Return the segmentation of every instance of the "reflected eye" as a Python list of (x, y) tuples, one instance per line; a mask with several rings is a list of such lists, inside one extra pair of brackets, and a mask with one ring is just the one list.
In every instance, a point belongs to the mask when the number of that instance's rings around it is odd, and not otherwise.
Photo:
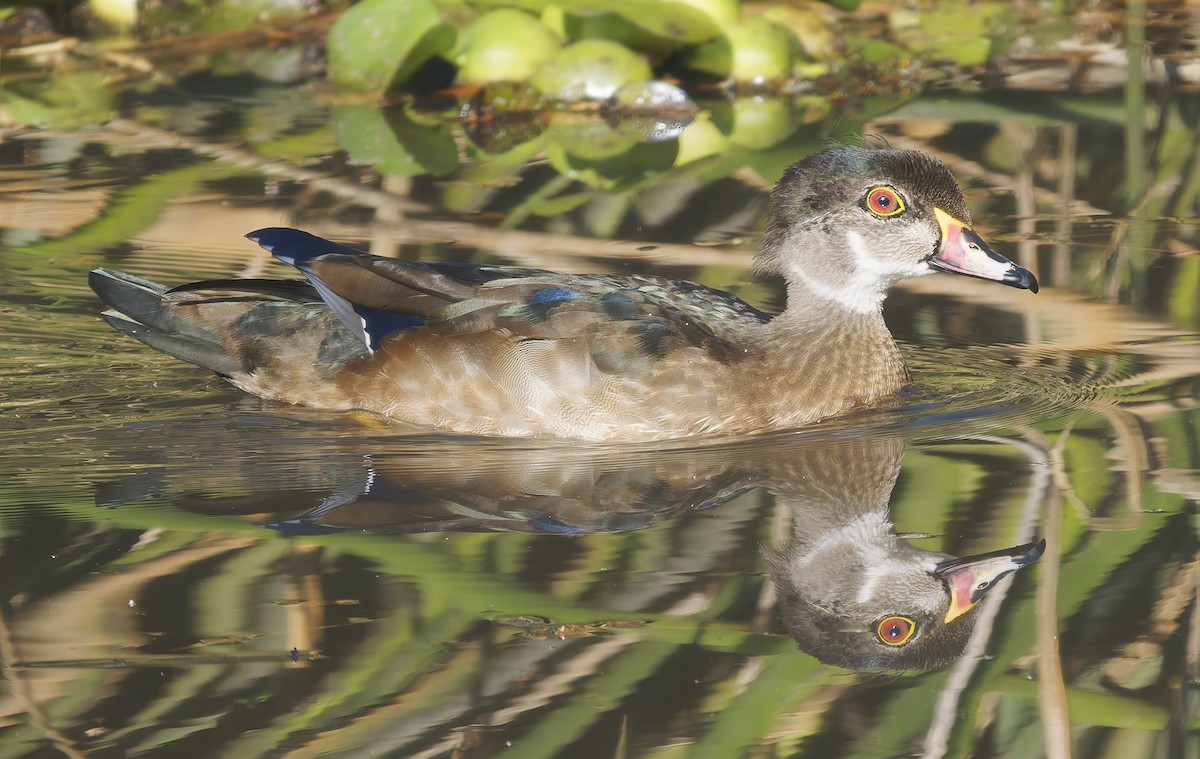
[(889, 187), (877, 187), (870, 190), (866, 196), (865, 202), (867, 209), (877, 216), (885, 218), (896, 216), (905, 210), (904, 202), (896, 191)]
[(892, 616), (884, 619), (877, 624), (876, 633), (880, 641), (889, 646), (901, 646), (908, 642), (914, 633), (916, 628), (915, 622), (907, 617)]

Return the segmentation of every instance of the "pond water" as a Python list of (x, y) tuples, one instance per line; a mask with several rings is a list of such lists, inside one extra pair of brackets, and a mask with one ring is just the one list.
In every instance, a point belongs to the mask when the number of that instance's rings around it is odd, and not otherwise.
[[(598, 155), (558, 142), (487, 154), (454, 129), (392, 117), (401, 146), (377, 144), (377, 172), (347, 138), (359, 118), (297, 88), (245, 88), (237, 98), (216, 97), (219, 81), (194, 80), (175, 102), (131, 103), (136, 117), (77, 132), (8, 131), (0, 148), (0, 589), (0, 756), (557, 756), (1195, 756), (1200, 574), (1195, 506), (1200, 489), (1200, 237), (1195, 220), (1200, 173), (1195, 97), (1163, 97), (1142, 128), (1119, 98), (927, 96), (865, 115), (818, 118), (798, 111), (783, 130), (680, 158), (701, 142), (647, 144)], [(942, 274), (898, 286), (884, 308), (915, 380), (900, 405), (755, 438), (628, 447), (477, 439), (396, 430), (382, 421), (266, 403), (109, 329), (86, 272), (103, 265), (173, 285), (208, 278), (292, 276), (241, 235), (264, 226), (296, 226), (385, 256), (508, 263), (576, 272), (655, 272), (723, 288), (765, 309), (781, 305), (782, 289), (747, 272), (770, 186), (789, 162), (857, 131), (934, 153), (956, 172), (984, 239), (1039, 275), (1038, 295)], [(947, 624), (932, 620), (918, 656), (900, 657), (863, 632), (915, 601), (888, 579), (945, 557), (995, 552), (1045, 539), (1041, 560), (998, 584), (974, 610)], [(874, 524), (857, 557), (831, 557), (800, 568), (798, 556), (851, 524)], [(744, 124), (771, 111), (763, 101), (737, 105)], [(722, 103), (692, 123), (699, 133), (721, 123)], [(839, 619), (830, 610), (854, 594), (863, 602)]]

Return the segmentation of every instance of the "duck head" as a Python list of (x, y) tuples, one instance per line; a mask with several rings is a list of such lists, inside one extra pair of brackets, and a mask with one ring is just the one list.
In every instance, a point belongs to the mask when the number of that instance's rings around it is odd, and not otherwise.
[(984, 554), (960, 557), (923, 549), (894, 531), (890, 515), (890, 501), (903, 464), (905, 441), (887, 435), (829, 441), (824, 447), (808, 446), (768, 462), (762, 481), (789, 515), (790, 529), (786, 538), (763, 552), (769, 574), (776, 587), (779, 619), (802, 650), (829, 664), (864, 671), (925, 671), (946, 666), (961, 655), (979, 616), (978, 605), (1003, 577), (1038, 560), (1045, 543), (1026, 544)]
[(836, 145), (809, 156), (787, 169), (773, 193), (771, 213), (754, 267), (756, 273), (781, 275), (789, 282), (789, 298), (824, 298), (858, 313), (879, 310), (888, 287), (902, 279), (942, 271), (985, 279), (1036, 292), (1039, 285), (1032, 273), (996, 253), (973, 231), (966, 202), (950, 170), (937, 159), (918, 151), (893, 149), (881, 143), (867, 146)]
[(803, 555), (781, 553), (768, 558), (780, 597), (781, 619), (802, 649), (829, 664), (860, 670), (895, 671), (923, 671), (942, 667), (960, 656), (975, 625), (980, 600), (1005, 576), (1038, 560), (1044, 550), (1044, 540), (975, 556), (957, 557), (918, 549), (891, 531), (889, 524), (868, 518), (815, 544)]

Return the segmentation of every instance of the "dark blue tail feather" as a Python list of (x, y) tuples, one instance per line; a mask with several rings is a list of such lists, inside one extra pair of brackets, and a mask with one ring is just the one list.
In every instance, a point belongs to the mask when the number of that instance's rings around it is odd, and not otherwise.
[(362, 252), (330, 241), (303, 231), (291, 228), (264, 228), (247, 234), (246, 238), (258, 244), (278, 259), (303, 270), (304, 263), (310, 259), (329, 253), (338, 253), (362, 256)]
[(340, 245), (303, 231), (290, 228), (264, 228), (250, 233), (245, 236), (261, 246), (279, 260), (295, 267), (304, 274), (326, 304), (346, 327), (373, 353), (388, 335), (423, 325), (425, 320), (416, 316), (368, 308), (355, 303), (336, 293), (314, 273), (309, 262), (316, 257), (332, 253), (355, 255), (368, 255), (349, 247)]

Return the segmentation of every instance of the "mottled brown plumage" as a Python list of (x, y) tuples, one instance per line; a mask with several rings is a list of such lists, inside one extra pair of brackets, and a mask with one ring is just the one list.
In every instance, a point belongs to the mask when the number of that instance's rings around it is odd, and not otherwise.
[(593, 440), (648, 440), (696, 435), (735, 434), (792, 427), (880, 401), (902, 389), (908, 375), (880, 313), (886, 288), (902, 278), (944, 269), (1037, 290), (1032, 275), (991, 252), (968, 227), (965, 202), (946, 167), (919, 152), (837, 145), (790, 167), (773, 195), (773, 209), (754, 269), (788, 280), (788, 307), (772, 317), (727, 294), (694, 283), (647, 276), (569, 275), (513, 267), (418, 263), (376, 258), (290, 228), (261, 230), (248, 236), (305, 274), (310, 286), (250, 280), (197, 283), (173, 290), (118, 272), (96, 270), (91, 285), (114, 310), (105, 314), (112, 325), (172, 355), (212, 368), (239, 387), (261, 397), (323, 408), (367, 410), (396, 420), (461, 433), (508, 436), (552, 436)]

